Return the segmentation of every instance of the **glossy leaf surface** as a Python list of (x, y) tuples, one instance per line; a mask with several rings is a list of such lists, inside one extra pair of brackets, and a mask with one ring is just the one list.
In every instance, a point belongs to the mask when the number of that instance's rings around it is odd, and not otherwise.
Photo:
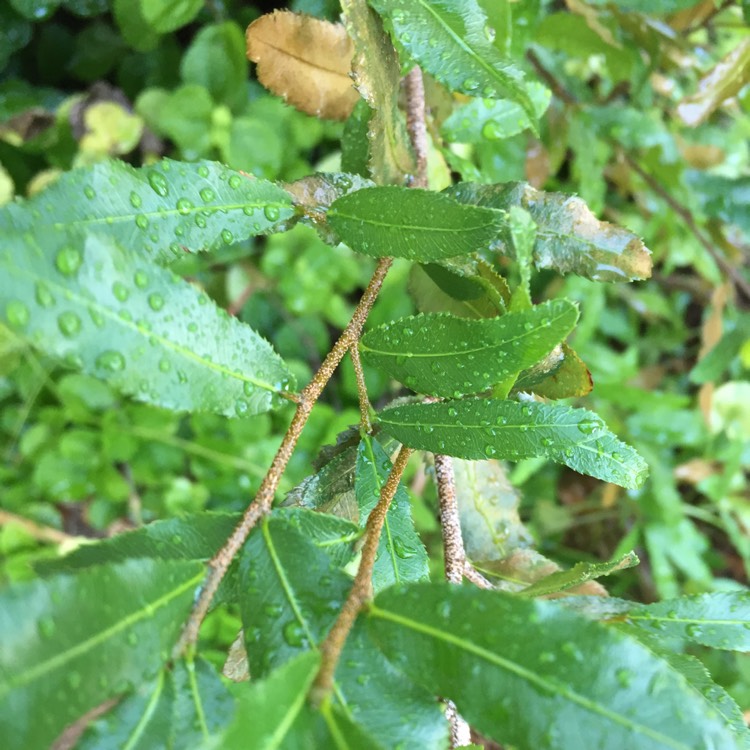
[(378, 257), (392, 256), (421, 261), (430, 261), (467, 254), (489, 246), (498, 236), (504, 224), (503, 217), (498, 212), (473, 206), (462, 206), (446, 196), (423, 190), (394, 187), (374, 187), (344, 196), (333, 203), (328, 213), (328, 221), (341, 240), (358, 252)]
[(410, 447), (475, 460), (490, 458), (520, 459), (535, 456), (546, 456), (579, 472), (626, 487), (636, 488), (645, 480), (647, 466), (635, 450), (620, 441), (607, 429), (600, 417), (587, 410), (502, 400), (470, 399), (469, 400), (400, 406), (379, 413), (379, 423), (386, 432)]
[(404, 61), (412, 60), (450, 89), (474, 96), (489, 98), (509, 97), (518, 102), (530, 116), (534, 117), (534, 107), (525, 85), (522, 71), (513, 63), (502, 58), (492, 43), (493, 34), (488, 30), (487, 17), (476, 0), (371, 0), (372, 6), (383, 16)]
[[(537, 225), (537, 233), (534, 248), (534, 260), (538, 268), (551, 268), (564, 273), (573, 272), (597, 281), (626, 281), (649, 278), (652, 266), (650, 252), (636, 235), (624, 228), (598, 220), (582, 199), (568, 195), (539, 191), (524, 183), (510, 183), (495, 185), (482, 185), (470, 183), (461, 183), (444, 191), (460, 202), (507, 211), (513, 206), (518, 206), (528, 211)], [(512, 245), (506, 238), (504, 251), (512, 252)]]
[[(460, 713), (480, 731), (501, 742), (529, 748), (579, 749), (582, 736), (590, 747), (638, 747), (644, 750), (703, 750), (707, 747), (737, 748), (741, 745), (713, 708), (675, 669), (630, 637), (588, 621), (551, 603), (529, 601), (498, 592), (440, 584), (414, 584), (380, 593), (368, 614), (368, 627), (380, 647), (412, 678), (436, 693), (454, 700)], [(643, 701), (651, 684), (663, 687)]]
[(536, 363), (571, 332), (578, 318), (577, 306), (565, 300), (545, 302), (530, 310), (482, 320), (473, 320), (446, 315), (422, 315), (403, 318), (370, 331), (361, 339), (360, 350), (365, 360), (381, 368), (413, 390), (435, 396), (456, 396), (480, 392)]
[(293, 214), (291, 196), (275, 184), (243, 175), (216, 162), (206, 161), (187, 163), (165, 159), (153, 165), (136, 169), (121, 161), (112, 160), (64, 173), (53, 185), (27, 201), (0, 208), (0, 227), (8, 232), (21, 232), (29, 229), (52, 233), (70, 230), (87, 232), (97, 230), (114, 238), (134, 252), (170, 262), (190, 251), (199, 251), (229, 245), (255, 235), (268, 233)]
[[(0, 655), (0, 723), (4, 728), (4, 739), (8, 750), (47, 746), (67, 724), (100, 703), (153, 675), (168, 656), (192, 603), (195, 590), (203, 578), (203, 565), (194, 562), (145, 560), (131, 560), (124, 563), (103, 566), (84, 571), (75, 576), (60, 575), (48, 580), (18, 585), (3, 593), (0, 609), (0, 632), (4, 646)], [(32, 710), (33, 706), (45, 706), (42, 714)]]
[[(414, 527), (409, 498), (404, 486), (400, 483), (386, 516), (373, 571), (372, 584), (375, 592), (393, 584), (426, 579), (429, 575), (427, 553)], [(382, 487), (386, 482), (392, 468), (390, 459), (378, 441), (366, 435), (362, 440), (358, 449), (355, 488), (357, 501), (360, 511), (360, 523), (364, 525), (370, 513), (379, 500)]]
[(285, 403), (280, 393), (293, 387), (293, 377), (265, 339), (220, 309), (193, 285), (155, 265), (144, 262), (142, 255), (101, 234), (61, 236), (40, 233), (21, 237), (12, 236), (10, 245), (0, 256), (0, 320), (39, 349), (110, 383), (115, 389), (149, 403), (175, 410), (197, 410), (237, 416), (262, 413)]

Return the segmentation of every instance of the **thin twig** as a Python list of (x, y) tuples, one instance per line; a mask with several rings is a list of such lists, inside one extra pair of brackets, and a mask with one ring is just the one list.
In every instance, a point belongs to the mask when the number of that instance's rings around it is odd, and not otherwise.
[(486, 578), (472, 565), (467, 561), (464, 566), (463, 573), (464, 578), (480, 588), (487, 589), (493, 589), (494, 587), (492, 583)]
[(428, 188), (427, 166), (428, 144), (425, 116), (425, 96), (423, 79), (421, 69), (416, 65), (404, 79), (407, 104), (407, 129), (416, 159), (416, 172), (411, 183), (412, 188)]
[(452, 459), (448, 456), (435, 454), (434, 460), (440, 512), (440, 519), (444, 556), (445, 575), (448, 582), (458, 584), (462, 583), (466, 561), (466, 557), (461, 532)]
[(310, 694), (311, 699), (317, 706), (331, 693), (334, 674), (348, 635), (363, 605), (372, 598), (372, 575), (381, 533), (389, 506), (398, 488), (400, 480), (412, 451), (409, 447), (402, 446), (399, 451), (387, 480), (381, 489), (379, 501), (370, 513), (365, 527), (366, 537), (362, 552), (360, 564), (351, 590), (341, 610), (337, 619), (320, 648), (322, 659), (320, 668)]
[(302, 390), (295, 414), (270, 467), (261, 484), (254, 500), (247, 508), (241, 520), (225, 544), (208, 563), (208, 571), (199, 595), (174, 651), (175, 656), (190, 652), (197, 642), (199, 630), (221, 581), (255, 524), (270, 511), (279, 482), (295, 448), (297, 442), (315, 404), (346, 352), (358, 339), (371, 308), (379, 292), (392, 260), (382, 257), (351, 319), (309, 384)]
[(363, 431), (368, 434), (372, 431), (372, 427), (370, 419), (370, 404), (367, 392), (367, 388), (362, 365), (357, 340), (350, 348), (349, 352), (353, 365), (357, 387), (360, 412), (360, 426)]
[(14, 524), (19, 526), (31, 536), (38, 541), (56, 544), (60, 544), (72, 541), (78, 538), (57, 529), (39, 524), (26, 518), (4, 510), (0, 510), (0, 527), (10, 524)]

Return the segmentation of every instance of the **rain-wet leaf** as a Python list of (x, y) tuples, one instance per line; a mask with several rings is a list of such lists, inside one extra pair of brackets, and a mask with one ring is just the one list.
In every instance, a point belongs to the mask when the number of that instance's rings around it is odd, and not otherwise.
[[(597, 281), (626, 281), (649, 278), (652, 266), (650, 252), (636, 235), (621, 227), (597, 220), (583, 200), (574, 196), (539, 191), (524, 183), (511, 183), (492, 185), (461, 183), (444, 192), (462, 203), (509, 211), (512, 206), (519, 206), (527, 210), (537, 225), (537, 234), (534, 249), (534, 260), (537, 268), (552, 268), (564, 273), (572, 272)], [(505, 236), (503, 252), (512, 253), (513, 249), (510, 238)]]
[(328, 223), (343, 241), (356, 251), (378, 257), (394, 256), (421, 261), (431, 261), (468, 254), (489, 246), (498, 236), (505, 223), (503, 215), (490, 209), (461, 205), (447, 196), (424, 190), (388, 186), (363, 189), (340, 198), (333, 203), (328, 213)]
[[(375, 593), (388, 586), (404, 582), (423, 580), (429, 577), (427, 553), (414, 527), (409, 498), (403, 485), (399, 485), (386, 516), (373, 571), (372, 583)], [(363, 526), (380, 497), (380, 492), (392, 469), (391, 461), (381, 445), (375, 439), (365, 436), (362, 440), (358, 450), (355, 487), (357, 501), (360, 511), (360, 522)]]
[(138, 750), (173, 747), (187, 748), (200, 746), (229, 722), (234, 714), (234, 700), (222, 683), (214, 668), (202, 658), (192, 662), (180, 660), (158, 674), (155, 680), (140, 685), (111, 711), (93, 723), (76, 746), (77, 750), (108, 750), (114, 747)]
[(467, 400), (400, 406), (380, 412), (378, 416), (379, 423), (384, 431), (409, 447), (474, 460), (493, 458), (517, 460), (534, 456), (545, 456), (576, 471), (629, 488), (639, 487), (646, 478), (647, 465), (634, 449), (618, 440), (607, 428), (599, 416), (587, 410), (541, 404), (489, 399), (467, 399)]
[(149, 403), (175, 410), (209, 411), (232, 416), (258, 414), (286, 403), (281, 394), (293, 388), (294, 380), (281, 359), (259, 334), (222, 311), (193, 285), (160, 267), (143, 261), (143, 256), (109, 237), (94, 233), (58, 235), (42, 232), (20, 236), (12, 235), (0, 257), (0, 320), (39, 349), (110, 383), (115, 389)]
[[(8, 750), (47, 747), (66, 725), (106, 699), (119, 694), (157, 672), (177, 638), (204, 573), (203, 565), (196, 562), (147, 560), (143, 559), (96, 567), (73, 576), (66, 575), (16, 585), (2, 594), (0, 610), (0, 638), (4, 644), (0, 654), (0, 724), (3, 728), (4, 747)], [(30, 706), (44, 707), (44, 711), (29, 711)]]
[(54, 184), (29, 200), (8, 205), (0, 210), (0, 229), (8, 233), (20, 233), (27, 230), (55, 233), (67, 231), (97, 231), (110, 236), (139, 254), (152, 256), (162, 262), (170, 262), (190, 251), (200, 251), (233, 244), (251, 236), (276, 231), (279, 224), (293, 216), (292, 199), (283, 189), (270, 182), (241, 175), (216, 162), (185, 163), (165, 159), (155, 164), (137, 169), (121, 161), (111, 160), (64, 173)]
[(327, 119), (346, 120), (359, 98), (350, 76), (353, 46), (343, 26), (309, 16), (279, 10), (261, 16), (247, 27), (247, 57), (257, 64), (257, 79), (268, 89), (302, 112)]
[(354, 84), (370, 109), (367, 128), (367, 138), (370, 145), (369, 170), (375, 181), (380, 185), (404, 184), (417, 170), (405, 124), (404, 116), (399, 107), (399, 97), (401, 73), (397, 55), (381, 21), (364, 0), (342, 0), (341, 6), (346, 27), (354, 46), (352, 69)]
[(482, 320), (472, 320), (444, 314), (423, 314), (400, 319), (369, 331), (360, 341), (360, 352), (366, 361), (379, 367), (415, 391), (436, 396), (457, 396), (481, 392), (539, 361), (572, 331), (578, 318), (577, 306), (565, 300), (554, 300), (525, 311)]
[(494, 36), (485, 13), (476, 0), (463, 0), (459, 3), (452, 0), (371, 0), (371, 5), (384, 17), (386, 26), (400, 52), (403, 63), (412, 60), (450, 89), (474, 96), (488, 98), (509, 98), (517, 102), (530, 117), (534, 117), (535, 109), (520, 68), (510, 61), (502, 57), (492, 43)]
[(462, 536), (468, 558), (473, 561), (490, 561), (507, 557), (513, 550), (532, 544), (532, 537), (519, 517), (520, 494), (508, 479), (503, 465), (497, 460), (475, 461), (453, 459), (456, 493)]
[(633, 638), (583, 618), (551, 602), (525, 600), (509, 594), (446, 584), (414, 584), (381, 592), (368, 611), (367, 625), (378, 645), (407, 675), (434, 693), (454, 701), (460, 714), (482, 733), (498, 741), (521, 747), (567, 750), (580, 747), (582, 736), (590, 747), (637, 747), (643, 750), (704, 750), (708, 747), (738, 748), (743, 746), (709, 702), (685, 681), (680, 673)]
[(555, 572), (535, 582), (518, 593), (519, 595), (529, 597), (540, 597), (558, 593), (581, 585), (595, 579), (632, 567), (640, 563), (635, 552), (630, 552), (620, 558), (604, 563), (596, 563), (580, 562), (569, 569)]

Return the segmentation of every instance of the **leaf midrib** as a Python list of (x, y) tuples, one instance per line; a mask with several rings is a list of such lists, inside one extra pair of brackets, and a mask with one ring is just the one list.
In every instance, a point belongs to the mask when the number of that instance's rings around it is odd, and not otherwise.
[[(329, 218), (332, 216), (378, 227), (382, 227), (401, 231), (408, 230), (431, 233), (453, 233), (466, 234), (469, 232), (482, 230), (486, 228), (494, 228), (499, 233), (502, 228), (494, 217), (490, 217), (491, 221), (482, 224), (478, 224), (468, 227), (464, 225), (452, 227), (439, 227), (427, 225), (396, 224), (383, 221), (379, 221), (375, 218), (353, 215), (343, 212), (338, 208), (331, 208), (328, 213)], [(473, 206), (473, 208), (483, 208), (478, 206)], [(465, 208), (472, 208), (469, 206), (462, 206)]]
[(569, 688), (564, 688), (558, 683), (551, 682), (521, 666), (463, 638), (396, 613), (383, 609), (376, 604), (371, 604), (368, 611), (369, 616), (378, 617), (440, 641), (447, 643), (517, 676), (553, 695), (557, 694), (586, 710), (606, 718), (635, 733), (639, 733), (676, 750), (690, 750), (690, 746), (683, 744), (644, 725), (636, 722), (599, 704)]

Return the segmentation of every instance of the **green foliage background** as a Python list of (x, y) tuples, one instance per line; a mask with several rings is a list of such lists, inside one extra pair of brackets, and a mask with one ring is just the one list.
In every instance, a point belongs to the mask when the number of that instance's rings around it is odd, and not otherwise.
[[(700, 80), (713, 65), (749, 38), (740, 4), (728, 3), (704, 25), (689, 9), (711, 2), (588, 3), (584, 14), (544, 0), (514, 4), (513, 35), (503, 32), (504, 3), (480, 0), (495, 24), (497, 50), (518, 56), (531, 45), (534, 65), (553, 74), (552, 101), (535, 137), (519, 105), (480, 99), (433, 100), (431, 180), (444, 188), (452, 172), (478, 182), (530, 181), (538, 188), (579, 194), (595, 212), (641, 235), (654, 253), (655, 277), (635, 285), (607, 285), (541, 270), (532, 280), (533, 298), (562, 297), (580, 302), (581, 316), (572, 344), (590, 370), (596, 387), (583, 403), (646, 458), (652, 475), (642, 488), (624, 491), (582, 477), (542, 458), (519, 460), (509, 474), (524, 495), (520, 513), (544, 554), (564, 564), (611, 559), (635, 548), (642, 565), (608, 580), (613, 594), (643, 601), (746, 586), (750, 563), (750, 517), (747, 474), (750, 463), (750, 327), (748, 300), (685, 220), (688, 214), (717, 252), (739, 267), (750, 251), (750, 92), (747, 60), (735, 63), (742, 83), (721, 106), (709, 106), (717, 92)], [(293, 110), (259, 86), (244, 55), (244, 28), (267, 8), (261, 3), (137, 0), (12, 0), (0, 7), (0, 204), (41, 191), (65, 171), (115, 155), (138, 167), (165, 155), (182, 160), (212, 159), (268, 179), (288, 181), (339, 166), (343, 124), (319, 121)], [(126, 528), (199, 510), (238, 511), (246, 506), (270, 463), (292, 409), (232, 420), (202, 413), (185, 416), (125, 400), (102, 382), (43, 358), (0, 327), (0, 505), (4, 511), (73, 537), (104, 537)], [(270, 340), (302, 384), (308, 381), (350, 315), (375, 261), (326, 244), (307, 226), (283, 234), (224, 244), (209, 255), (186, 255), (171, 267)], [(304, 479), (320, 449), (358, 419), (356, 385), (347, 361), (315, 409), (282, 483), (282, 495)], [(57, 547), (6, 515), (0, 529), (0, 582), (33, 579), (32, 563), (57, 556)], [(417, 526), (440, 576), (434, 488), (412, 468), (411, 498)], [(396, 263), (370, 319), (370, 327), (416, 311), (407, 290), (408, 263)], [(700, 653), (743, 710), (750, 707), (750, 666), (745, 656)], [(204, 653), (218, 662), (239, 628), (238, 612), (220, 607), (204, 629)], [(397, 386), (379, 370), (365, 366), (371, 399), (381, 405), (397, 395)], [(337, 2), (298, 0), (290, 8), (336, 19)], [(710, 109), (698, 125), (685, 122), (685, 102)]]

